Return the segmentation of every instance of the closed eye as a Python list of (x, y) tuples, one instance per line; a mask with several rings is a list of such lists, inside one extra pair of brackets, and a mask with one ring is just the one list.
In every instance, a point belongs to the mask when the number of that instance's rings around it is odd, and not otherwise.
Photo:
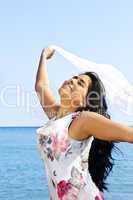
[(78, 82), (79, 85), (83, 87), (85, 86), (80, 82)]
[[(79, 86), (80, 84), (83, 88), (85, 84), (85, 83), (83, 79), (80, 78), (78, 84), (79, 82)], [(73, 79), (78, 79), (80, 77), (76, 76), (73, 76)]]

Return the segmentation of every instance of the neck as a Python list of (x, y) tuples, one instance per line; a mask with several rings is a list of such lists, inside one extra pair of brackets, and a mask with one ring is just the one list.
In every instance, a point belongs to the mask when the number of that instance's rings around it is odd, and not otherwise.
[(75, 109), (73, 108), (69, 108), (71, 107), (67, 108), (60, 106), (60, 107), (56, 116), (56, 118), (60, 118), (65, 116), (73, 112), (75, 112)]

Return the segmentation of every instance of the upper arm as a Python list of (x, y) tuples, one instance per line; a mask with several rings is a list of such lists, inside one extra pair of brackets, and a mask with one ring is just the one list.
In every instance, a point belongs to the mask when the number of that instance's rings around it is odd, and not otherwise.
[(126, 141), (128, 142), (131, 135), (131, 131), (130, 127), (127, 126), (120, 123), (115, 122), (97, 113), (93, 112), (86, 111), (82, 113), (81, 118), (81, 129), (86, 136), (88, 136), (88, 137), (93, 135), (95, 138), (108, 141)]
[(58, 110), (60, 106), (56, 101), (56, 100), (53, 95), (49, 87), (47, 86), (43, 86), (42, 84), (38, 84), (35, 88), (36, 91), (41, 105), (44, 111), (48, 117), (50, 119), (55, 116), (56, 116)]

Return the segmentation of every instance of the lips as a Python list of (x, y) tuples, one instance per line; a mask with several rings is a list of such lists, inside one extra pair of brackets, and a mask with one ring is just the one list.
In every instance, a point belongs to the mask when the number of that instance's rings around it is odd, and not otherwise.
[(70, 90), (72, 90), (71, 86), (67, 84), (63, 84), (62, 87), (65, 87), (66, 86), (70, 88)]

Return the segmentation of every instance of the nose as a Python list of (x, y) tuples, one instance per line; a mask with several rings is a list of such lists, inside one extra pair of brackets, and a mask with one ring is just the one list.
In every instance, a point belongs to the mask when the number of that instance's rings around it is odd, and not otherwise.
[(64, 85), (68, 84), (72, 84), (73, 82), (72, 78), (71, 80), (66, 80), (64, 81)]
[(69, 81), (65, 80), (64, 82), (64, 86), (66, 83), (67, 85)]

